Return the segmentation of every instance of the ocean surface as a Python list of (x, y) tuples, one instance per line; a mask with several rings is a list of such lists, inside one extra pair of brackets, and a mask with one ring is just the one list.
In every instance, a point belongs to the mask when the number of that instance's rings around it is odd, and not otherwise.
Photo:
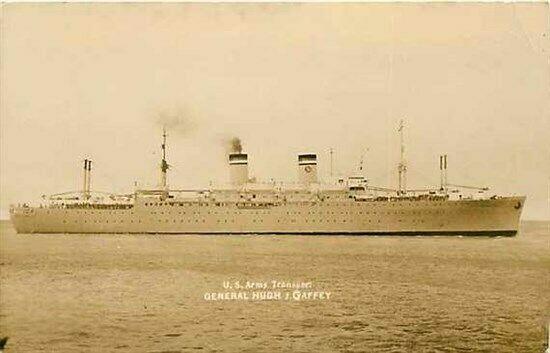
[(543, 352), (546, 346), (545, 327), (550, 319), (550, 222), (524, 222), (517, 238), (469, 237), (410, 237), (163, 235), (16, 235), (9, 222), (0, 223), (0, 335), (10, 337), (5, 352), (417, 352)]

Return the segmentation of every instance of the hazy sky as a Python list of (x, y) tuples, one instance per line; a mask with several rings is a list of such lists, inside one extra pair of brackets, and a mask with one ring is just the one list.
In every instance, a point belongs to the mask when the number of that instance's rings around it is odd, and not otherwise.
[(525, 218), (550, 219), (550, 42), (548, 5), (543, 3), (493, 4), (408, 4), (3, 4), (1, 36), (1, 96), (0, 207), (4, 217), (9, 204), (37, 199), (39, 195), (81, 189), (82, 160), (88, 156), (94, 160), (93, 189), (122, 192), (132, 191), (136, 180), (143, 186), (156, 184), (158, 176), (161, 119), (180, 121), (169, 129), (168, 160), (173, 167), (168, 179), (172, 187), (207, 186), (209, 181), (222, 182), (227, 179), (225, 140), (238, 135), (250, 156), (251, 174), (262, 180), (296, 180), (296, 153), (309, 151), (319, 153), (321, 178), (328, 178), (330, 146), (335, 150), (335, 169), (346, 175), (356, 170), (361, 154), (368, 149), (365, 159), (367, 176), (377, 185), (395, 185), (398, 154), (397, 121), (403, 117), (407, 123), (407, 155), (410, 187), (439, 184), (438, 154), (449, 154), (449, 180), (454, 183), (491, 186), (495, 193), (527, 194)]

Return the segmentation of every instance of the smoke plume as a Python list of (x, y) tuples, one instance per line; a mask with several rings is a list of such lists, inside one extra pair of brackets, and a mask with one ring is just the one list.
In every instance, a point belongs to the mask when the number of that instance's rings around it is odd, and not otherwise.
[(234, 137), (229, 140), (229, 142), (230, 152), (235, 153), (242, 153), (243, 148), (242, 145), (240, 138), (236, 137)]
[(175, 134), (186, 136), (193, 132), (196, 128), (195, 122), (190, 118), (190, 114), (187, 114), (181, 110), (175, 110), (171, 111), (167, 110), (164, 110), (157, 115), (156, 123), (162, 127), (166, 128), (170, 133)]

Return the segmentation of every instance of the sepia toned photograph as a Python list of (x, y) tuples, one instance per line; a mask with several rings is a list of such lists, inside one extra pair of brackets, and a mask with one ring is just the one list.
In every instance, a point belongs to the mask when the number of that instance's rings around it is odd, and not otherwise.
[(112, 3), (1, 3), (0, 21), (0, 352), (137, 352), (160, 353), (207, 352), (431, 352), (550, 353), (550, 8), (546, 2), (392, 3)]

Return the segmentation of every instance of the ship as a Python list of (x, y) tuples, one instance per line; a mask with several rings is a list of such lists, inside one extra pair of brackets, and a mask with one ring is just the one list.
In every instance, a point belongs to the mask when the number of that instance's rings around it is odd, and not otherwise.
[(10, 206), (10, 217), (17, 233), (139, 233), (162, 234), (292, 234), (331, 235), (454, 235), (513, 236), (517, 234), (525, 196), (490, 195), (489, 188), (452, 184), (447, 181), (447, 155), (439, 155), (440, 185), (424, 189), (407, 189), (407, 164), (404, 157), (403, 120), (397, 130), (400, 136), (400, 158), (397, 168), (398, 188), (372, 186), (364, 175), (353, 175), (323, 184), (319, 179), (317, 153), (302, 153), (297, 155), (298, 181), (293, 183), (270, 182), (262, 183), (249, 178), (248, 155), (242, 151), (242, 146), (228, 153), (229, 185), (197, 189), (174, 189), (168, 187), (167, 176), (170, 166), (166, 160), (167, 132), (163, 129), (161, 150), (159, 187), (133, 190), (130, 194), (100, 193), (91, 190), (92, 160), (84, 159), (82, 190), (51, 195), (43, 198), (44, 202), (36, 205), (25, 203)]

